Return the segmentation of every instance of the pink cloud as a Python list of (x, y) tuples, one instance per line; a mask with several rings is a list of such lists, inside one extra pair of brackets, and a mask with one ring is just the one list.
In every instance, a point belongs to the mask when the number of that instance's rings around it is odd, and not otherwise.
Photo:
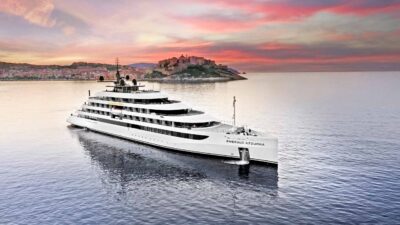
[(51, 19), (51, 14), (54, 8), (52, 0), (21, 0), (17, 1), (11, 0), (2, 0), (0, 3), (0, 11), (5, 13), (21, 17), (33, 24), (46, 27), (51, 27), (55, 25), (55, 20)]
[(235, 32), (247, 30), (252, 28), (260, 24), (260, 21), (255, 20), (255, 21), (250, 20), (246, 21), (233, 20), (227, 19), (215, 18), (204, 16), (198, 16), (196, 17), (174, 17), (180, 22), (189, 25), (200, 30), (203, 30), (211, 32), (218, 32), (216, 33), (225, 32)]
[[(192, 0), (195, 2), (202, 3), (207, 2), (207, 3), (218, 7), (222, 10), (233, 9), (241, 11), (243, 13), (230, 18), (221, 17), (220, 14), (211, 15), (182, 16), (177, 18), (182, 23), (188, 24), (198, 29), (213, 32), (234, 32), (247, 30), (261, 25), (270, 23), (300, 21), (313, 15), (320, 12), (330, 12), (338, 14), (352, 14), (360, 16), (366, 16), (372, 14), (394, 12), (400, 10), (400, 3), (396, 2), (389, 2), (383, 1), (373, 2), (360, 0), (350, 1), (342, 1), (342, 0), (322, 2), (317, 1), (303, 2), (295, 0), (290, 1), (265, 1), (251, 0), (247, 1), (235, 0), (204, 0), (206, 1)], [(253, 17), (243, 18), (243, 15), (251, 15), (256, 13), (259, 17)]]
[(400, 2), (394, 2), (378, 1), (374, 2), (368, 1), (363, 1), (357, 0), (359, 1), (349, 1), (344, 4), (339, 4), (341, 5), (334, 6), (328, 9), (329, 11), (340, 14), (354, 14), (362, 16), (366, 16), (372, 14), (383, 13), (394, 12), (400, 9)]

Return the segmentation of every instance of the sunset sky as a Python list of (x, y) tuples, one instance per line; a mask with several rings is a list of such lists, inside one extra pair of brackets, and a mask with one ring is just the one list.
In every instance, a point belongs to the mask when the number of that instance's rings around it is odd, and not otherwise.
[(394, 70), (400, 68), (400, 0), (390, 0), (244, 0), (173, 0), (169, 1), (155, 0), (139, 1), (121, 0), (0, 0), (0, 61), (13, 62), (24, 62), (36, 64), (69, 64), (75, 61), (113, 63), (118, 56), (123, 64), (142, 62), (153, 62), (170, 57), (184, 55), (204, 56), (241, 70), (252, 71), (308, 71), (331, 70)]

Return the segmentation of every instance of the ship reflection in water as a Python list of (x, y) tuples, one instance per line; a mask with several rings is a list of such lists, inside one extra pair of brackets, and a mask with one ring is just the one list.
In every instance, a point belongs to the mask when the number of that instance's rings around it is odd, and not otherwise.
[(108, 136), (78, 128), (69, 127), (71, 132), (77, 138), (91, 160), (93, 165), (100, 168), (101, 178), (104, 184), (112, 184), (109, 188), (114, 189), (117, 182), (120, 189), (114, 190), (119, 194), (126, 194), (131, 191), (137, 191), (138, 187), (136, 185), (146, 186), (150, 185), (162, 185), (167, 186), (172, 183), (175, 185), (192, 185), (192, 188), (196, 189), (196, 183), (210, 182), (214, 184), (228, 185), (232, 188), (241, 188), (261, 190), (271, 196), (275, 196), (277, 192), (278, 180), (277, 167), (256, 164), (244, 165), (234, 165), (223, 163), (223, 159), (170, 151)]

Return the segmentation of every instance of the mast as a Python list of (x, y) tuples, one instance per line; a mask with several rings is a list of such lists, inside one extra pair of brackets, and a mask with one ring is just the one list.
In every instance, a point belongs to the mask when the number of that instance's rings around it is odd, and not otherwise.
[(234, 95), (233, 100), (233, 126), (236, 126), (236, 98)]
[(117, 84), (118, 84), (121, 77), (120, 78), (119, 67), (119, 60), (120, 59), (116, 58), (116, 62), (117, 70), (116, 74)]

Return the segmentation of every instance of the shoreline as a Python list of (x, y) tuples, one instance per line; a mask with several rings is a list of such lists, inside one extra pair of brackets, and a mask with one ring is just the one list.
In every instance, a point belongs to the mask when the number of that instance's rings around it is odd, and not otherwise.
[[(136, 81), (141, 82), (147, 82), (168, 83), (208, 83), (221, 82), (225, 82), (241, 80), (247, 80), (247, 78), (242, 79), (218, 78), (219, 79), (211, 78), (206, 78), (202, 79), (141, 79)], [(0, 79), (0, 82), (5, 81), (5, 82), (10, 81), (8, 82), (17, 81), (72, 81), (89, 82), (110, 83), (115, 81), (113, 80), (100, 81), (98, 80), (90, 80), (70, 79)]]
[(138, 81), (142, 81), (153, 82), (162, 83), (208, 83), (225, 82), (241, 80), (247, 80), (247, 78), (239, 79), (225, 78), (225, 77), (223, 78), (206, 78), (188, 79), (143, 79)]
[[(9, 82), (14, 81), (77, 81), (94, 82), (100, 82), (97, 80), (81, 80), (65, 79), (0, 79), (0, 82), (5, 81), (11, 81)], [(113, 82), (111, 81), (104, 81), (105, 83), (108, 82)]]

